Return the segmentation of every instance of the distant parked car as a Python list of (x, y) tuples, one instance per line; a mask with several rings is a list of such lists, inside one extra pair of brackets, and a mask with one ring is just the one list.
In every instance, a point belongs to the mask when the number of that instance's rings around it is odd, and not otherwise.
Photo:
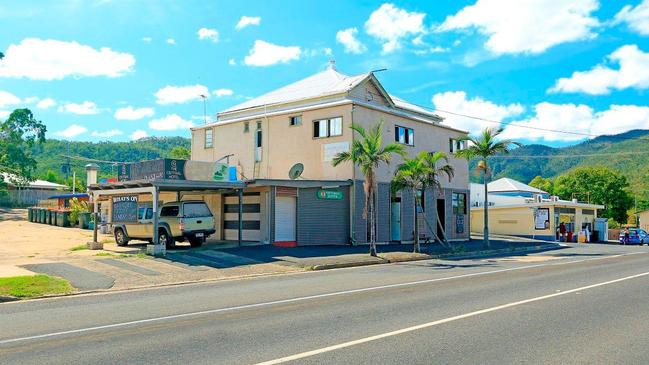
[(649, 233), (648, 233), (642, 229), (637, 229), (633, 228), (629, 230), (629, 238), (628, 242), (624, 242), (625, 239), (623, 230), (620, 234), (620, 244), (637, 244), (642, 245), (646, 243), (649, 244)]

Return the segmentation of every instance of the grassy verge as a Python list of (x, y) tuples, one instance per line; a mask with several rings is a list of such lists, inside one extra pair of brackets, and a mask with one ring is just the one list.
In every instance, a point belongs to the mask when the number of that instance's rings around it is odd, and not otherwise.
[(84, 244), (80, 245), (70, 248), (70, 251), (77, 251), (86, 250), (88, 249), (87, 244)]
[(94, 255), (95, 256), (105, 257), (124, 258), (129, 258), (133, 257), (140, 258), (151, 258), (144, 252), (140, 252), (136, 254), (127, 254), (123, 253), (117, 254), (109, 252), (100, 252)]
[(50, 294), (64, 294), (72, 292), (75, 289), (65, 280), (45, 275), (36, 275), (34, 276), (20, 276), (4, 278), (0, 278), (0, 296), (9, 296), (21, 298), (31, 298), (38, 297)]

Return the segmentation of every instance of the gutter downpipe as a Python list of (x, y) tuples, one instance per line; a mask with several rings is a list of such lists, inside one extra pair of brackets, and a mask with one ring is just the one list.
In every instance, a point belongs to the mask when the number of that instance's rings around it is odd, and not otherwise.
[[(356, 223), (354, 219), (355, 215), (356, 203), (356, 189), (355, 189), (357, 181), (356, 180), (356, 167), (352, 162), (352, 184), (350, 190), (350, 207), (351, 205), (350, 214), (350, 237), (351, 245), (355, 246), (354, 228)], [(354, 115), (355, 105), (352, 101), (351, 108), (351, 122), (354, 123)], [(355, 136), (353, 129), (351, 132), (352, 136), (350, 148), (351, 149), (353, 145)]]

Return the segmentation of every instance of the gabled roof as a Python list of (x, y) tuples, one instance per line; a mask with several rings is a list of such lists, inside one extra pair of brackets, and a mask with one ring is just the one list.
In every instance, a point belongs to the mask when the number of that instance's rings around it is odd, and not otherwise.
[[(56, 190), (63, 189), (68, 189), (68, 186), (47, 181), (43, 180), (36, 180), (26, 183), (29, 188), (38, 189)], [(4, 182), (12, 186), (19, 186), (23, 187), (23, 179), (11, 174), (6, 173), (2, 173), (2, 175)]]
[(294, 101), (347, 92), (371, 76), (371, 73), (366, 73), (353, 76), (348, 76), (338, 72), (334, 67), (329, 67), (328, 69), (288, 85), (242, 103), (227, 109), (218, 114), (227, 113), (258, 107), (274, 105)]
[(489, 183), (488, 184), (488, 192), (528, 192), (540, 194), (549, 194), (546, 192), (541, 190), (520, 182), (513, 179), (507, 178), (502, 178)]

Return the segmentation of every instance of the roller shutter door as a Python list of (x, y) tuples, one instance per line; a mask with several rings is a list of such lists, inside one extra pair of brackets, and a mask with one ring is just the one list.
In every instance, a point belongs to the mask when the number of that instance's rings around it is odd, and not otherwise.
[(275, 242), (292, 242), (296, 240), (296, 197), (292, 196), (276, 196), (275, 209)]

